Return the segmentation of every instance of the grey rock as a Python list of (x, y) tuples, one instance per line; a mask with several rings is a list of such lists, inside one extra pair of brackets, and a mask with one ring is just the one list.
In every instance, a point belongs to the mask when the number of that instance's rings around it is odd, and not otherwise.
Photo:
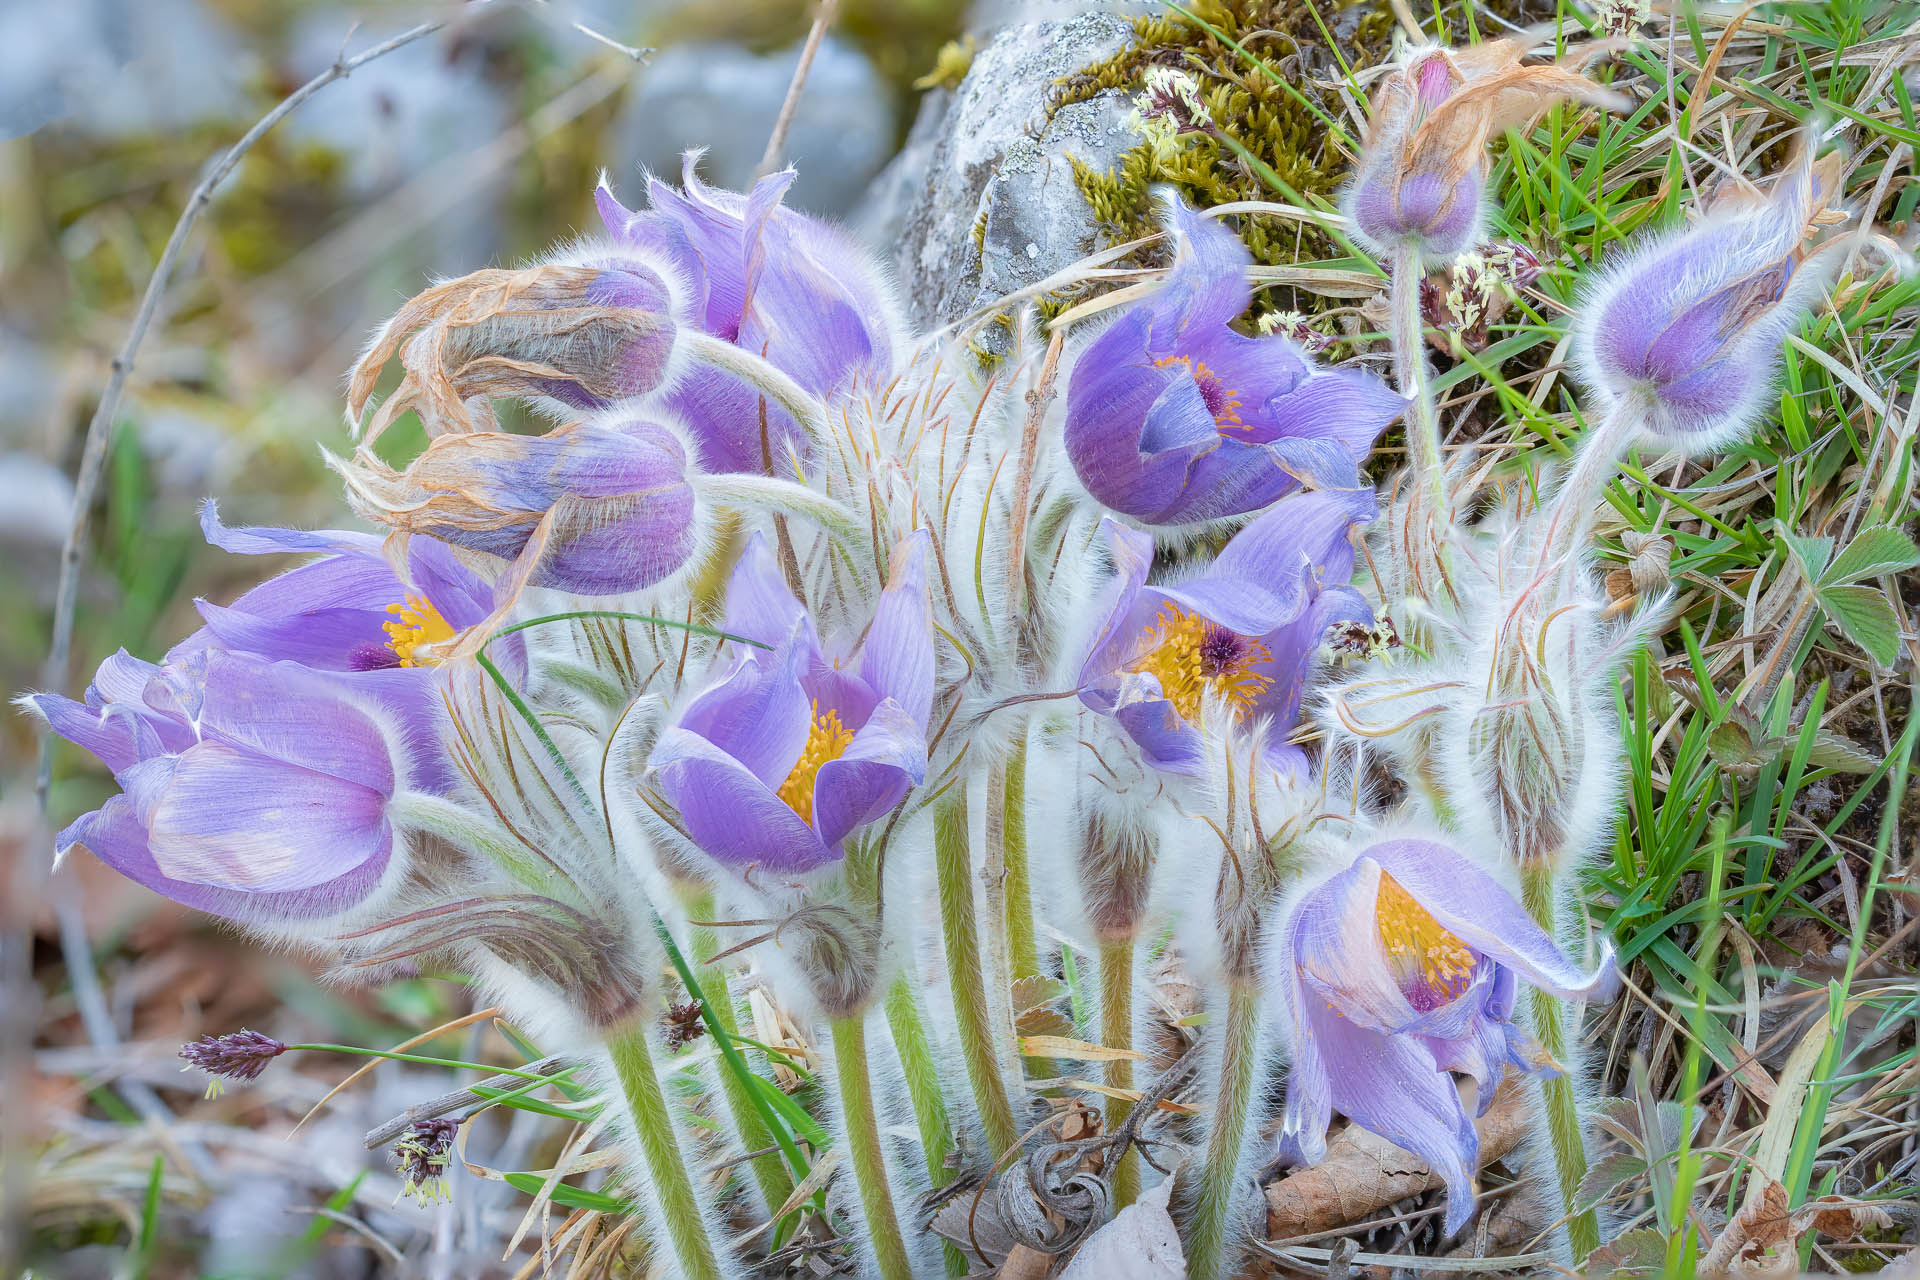
[(869, 242), (892, 257), (900, 278), (916, 282), (908, 300), (911, 319), (923, 328), (945, 324), (997, 297), (1040, 281), (1099, 248), (1101, 238), (1090, 207), (1075, 185), (1071, 157), (1103, 170), (1138, 141), (1125, 122), (1132, 104), (1117, 90), (1065, 107), (1046, 120), (1044, 110), (1055, 81), (1120, 49), (1132, 34), (1129, 24), (1109, 13), (1094, 12), (1063, 21), (1030, 22), (1004, 29), (977, 54), (970, 71), (941, 116), (933, 139), (917, 151), (912, 145), (882, 183), (918, 188), (903, 217)]
[[(628, 100), (614, 129), (615, 179), (624, 188), (637, 170), (645, 169), (677, 181), (683, 151), (705, 147), (702, 179), (734, 190), (749, 187), (784, 100), (799, 56), (799, 46), (763, 58), (733, 44), (708, 42), (676, 46), (660, 52)], [(799, 171), (786, 203), (809, 212), (837, 215), (849, 212), (891, 152), (895, 133), (895, 112), (890, 89), (862, 52), (830, 37), (818, 49), (786, 140), (784, 158)]]

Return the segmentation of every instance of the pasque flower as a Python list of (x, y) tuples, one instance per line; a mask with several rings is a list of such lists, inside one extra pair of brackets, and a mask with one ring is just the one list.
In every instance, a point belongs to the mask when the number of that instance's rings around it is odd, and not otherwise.
[(838, 860), (845, 837), (893, 808), (926, 775), (926, 724), (933, 696), (932, 624), (926, 576), (927, 534), (913, 534), (895, 549), (887, 582), (858, 653), (830, 661), (810, 617), (793, 597), (764, 537), (754, 534), (728, 585), (724, 629), (771, 648), (748, 650), (717, 682), (694, 697), (656, 745), (649, 760), (653, 782), (693, 842), (718, 862), (741, 870), (757, 866), (775, 873), (804, 873)]
[(533, 436), (495, 432), (443, 434), (402, 470), (394, 469), (364, 447), (349, 460), (331, 459), (346, 481), (349, 501), (361, 515), (389, 527), (518, 562), (516, 578), (531, 586), (557, 588), (585, 595), (619, 594), (656, 584), (683, 566), (697, 542), (696, 504), (685, 449), (673, 431), (645, 417), (617, 410)]
[(1764, 187), (1725, 187), (1711, 199), (1702, 218), (1689, 228), (1649, 238), (1609, 268), (1580, 310), (1572, 352), (1585, 379), (1613, 402), (1629, 401), (1639, 423), (1667, 443), (1703, 451), (1722, 447), (1746, 429), (1764, 406), (1785, 340), (1825, 284), (1849, 238), (1821, 234), (1848, 216), (1828, 208), (1840, 189), (1840, 155), (1814, 158), (1808, 146)]
[(359, 904), (381, 887), (403, 851), (388, 809), (395, 796), (437, 773), (427, 744), (416, 741), (399, 718), (357, 686), (354, 675), (210, 649), (163, 668), (120, 654), (104, 662), (83, 704), (45, 693), (25, 700), (61, 735), (91, 751), (110, 767), (123, 792), (61, 831), (55, 843), (60, 855), (82, 845), (119, 872), (184, 905), (247, 923), (270, 924), (336, 916)]
[(1502, 885), (1455, 849), (1425, 839), (1392, 839), (1362, 849), (1349, 866), (1300, 895), (1268, 941), (1267, 979), (1280, 998), (1293, 1052), (1281, 1138), (1283, 1153), (1311, 1164), (1324, 1156), (1326, 1128), (1334, 1111), (1424, 1159), (1448, 1184), (1447, 1231), (1458, 1230), (1472, 1214), (1479, 1140), (1451, 1073), (1471, 1077), (1483, 1113), (1508, 1067), (1543, 1075), (1560, 1069), (1512, 1020), (1520, 982), (1568, 999), (1606, 997), (1618, 979), (1609, 953), (1591, 973), (1581, 973)]
[(1285, 337), (1250, 338), (1228, 327), (1250, 304), (1249, 254), (1232, 231), (1172, 200), (1168, 206), (1168, 223), (1179, 244), (1177, 260), (1161, 288), (1129, 309), (1078, 356), (1069, 382), (1064, 433), (1067, 454), (1086, 489), (1102, 504), (1150, 525), (1190, 524), (1258, 510), (1301, 486), (1301, 475), (1324, 487), (1355, 487), (1358, 467), (1380, 433), (1402, 410), (1404, 401), (1373, 376), (1355, 369), (1324, 369)]
[[(790, 170), (762, 177), (747, 195), (709, 188), (697, 179), (697, 152), (686, 155), (681, 190), (655, 178), (648, 182), (649, 208), (636, 213), (622, 206), (604, 177), (594, 196), (608, 231), (620, 245), (647, 252), (670, 264), (690, 286), (687, 322), (766, 360), (817, 396), (827, 397), (859, 373), (884, 374), (891, 365), (897, 324), (891, 293), (878, 266), (853, 239), (836, 228), (783, 206), (781, 200), (796, 175)], [(762, 400), (759, 393), (729, 372), (697, 366), (688, 370), (667, 397), (668, 405), (688, 424), (702, 467), (713, 472), (765, 472), (779, 468), (790, 447), (805, 453), (806, 439), (788, 412)]]
[[(492, 587), (461, 562), (446, 545), (425, 537), (408, 539), (404, 556), (404, 580), (384, 553), (381, 537), (363, 531), (228, 527), (222, 523), (211, 500), (201, 508), (201, 526), (209, 543), (229, 553), (247, 555), (307, 554), (318, 558), (266, 581), (224, 606), (196, 600), (204, 626), (167, 653), (168, 662), (183, 662), (198, 652), (215, 649), (295, 662), (318, 670), (388, 673), (359, 683), (395, 705), (431, 699), (429, 675), (456, 634), (486, 618), (493, 608)], [(522, 647), (511, 637), (497, 651), (511, 671), (524, 667)]]
[(1091, 709), (1113, 716), (1150, 766), (1193, 775), (1204, 767), (1201, 708), (1216, 698), (1241, 719), (1270, 718), (1275, 724), (1268, 749), (1279, 768), (1305, 767), (1301, 751), (1280, 741), (1297, 716), (1304, 682), (1327, 629), (1337, 622), (1372, 623), (1371, 609), (1348, 585), (1355, 554), (1350, 531), (1374, 517), (1372, 490), (1341, 490), (1298, 494), (1282, 500), (1237, 533), (1208, 567), (1191, 578), (1148, 586), (1153, 552), (1152, 537), (1107, 519), (1102, 527), (1117, 572), (1100, 606), (1103, 619), (1080, 673), (1081, 700)]
[(1612, 46), (1596, 44), (1573, 50), (1557, 62), (1530, 66), (1522, 62), (1530, 42), (1511, 38), (1453, 50), (1434, 47), (1414, 48), (1377, 89), (1357, 171), (1344, 202), (1361, 241), (1385, 255), (1406, 245), (1429, 257), (1446, 257), (1470, 247), (1479, 236), (1488, 140), (1503, 130), (1524, 125), (1555, 102), (1569, 98), (1617, 110), (1628, 106), (1628, 100), (1587, 80), (1582, 69)]

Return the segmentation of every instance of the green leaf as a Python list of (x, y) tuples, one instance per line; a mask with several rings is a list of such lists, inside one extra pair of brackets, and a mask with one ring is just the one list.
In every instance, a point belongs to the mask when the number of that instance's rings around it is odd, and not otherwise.
[(1882, 667), (1891, 666), (1899, 654), (1900, 646), (1899, 622), (1890, 603), (1880, 591), (1871, 587), (1856, 585), (1842, 585), (1822, 588), (1817, 592), (1817, 599), (1839, 631), (1865, 651)]
[[(630, 1202), (610, 1196), (577, 1188), (560, 1182), (553, 1189), (550, 1200), (562, 1206), (616, 1214), (626, 1214), (634, 1207)], [(543, 1176), (531, 1173), (511, 1172), (502, 1175), (506, 1182), (526, 1194), (538, 1196), (547, 1181)]]
[(1833, 539), (1824, 537), (1812, 537), (1796, 534), (1781, 524), (1777, 531), (1779, 537), (1786, 546), (1808, 582), (1816, 585), (1821, 582), (1833, 555)]
[(1864, 528), (1834, 559), (1821, 579), (1822, 586), (1837, 585), (1904, 571), (1920, 564), (1920, 550), (1906, 534), (1889, 524)]
[(1872, 772), (1879, 763), (1877, 759), (1845, 738), (1823, 730), (1817, 732), (1807, 759), (1812, 767), (1830, 770), (1838, 773), (1863, 774)]

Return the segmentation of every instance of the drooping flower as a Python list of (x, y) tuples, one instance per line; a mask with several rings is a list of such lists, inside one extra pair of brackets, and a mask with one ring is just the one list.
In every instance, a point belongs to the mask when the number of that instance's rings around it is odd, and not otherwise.
[(1249, 338), (1228, 327), (1250, 304), (1249, 253), (1231, 231), (1174, 200), (1169, 205), (1169, 227), (1180, 243), (1176, 262), (1161, 288), (1126, 312), (1079, 355), (1068, 383), (1065, 450), (1082, 482), (1099, 502), (1147, 524), (1169, 525), (1197, 523), (1262, 509), (1310, 479), (1321, 488), (1355, 488), (1358, 468), (1382, 430), (1402, 411), (1403, 401), (1374, 376), (1354, 369), (1323, 369), (1285, 337)]
[(1600, 42), (1574, 49), (1554, 64), (1523, 64), (1530, 41), (1510, 38), (1452, 50), (1432, 46), (1412, 49), (1376, 90), (1358, 169), (1345, 197), (1346, 209), (1362, 242), (1385, 256), (1406, 245), (1427, 257), (1447, 257), (1472, 246), (1480, 231), (1489, 139), (1506, 129), (1523, 126), (1555, 102), (1569, 98), (1618, 111), (1630, 105), (1629, 100), (1586, 79), (1584, 68), (1612, 47)]
[[(262, 583), (226, 606), (196, 600), (204, 626), (167, 653), (168, 663), (183, 663), (196, 652), (212, 649), (251, 654), (270, 661), (292, 661), (318, 670), (392, 673), (363, 683), (385, 699), (431, 699), (425, 679), (455, 635), (486, 618), (493, 608), (492, 588), (457, 559), (447, 546), (425, 537), (409, 539), (405, 549), (405, 581), (393, 568), (377, 535), (360, 531), (225, 527), (211, 500), (201, 507), (202, 530), (209, 543), (235, 555), (309, 554), (320, 557)], [(520, 645), (504, 642), (499, 652), (510, 670), (524, 666)]]
[(837, 861), (848, 835), (892, 809), (926, 776), (926, 722), (932, 705), (934, 664), (926, 569), (929, 539), (917, 532), (895, 548), (887, 583), (858, 652), (829, 660), (810, 617), (792, 595), (763, 536), (754, 535), (728, 585), (725, 630), (772, 648), (746, 651), (720, 680), (694, 697), (652, 751), (649, 770), (660, 795), (678, 811), (679, 825), (707, 855), (736, 870), (758, 866), (779, 874), (806, 872)]
[[(609, 233), (623, 246), (647, 251), (670, 263), (691, 286), (686, 322), (766, 360), (817, 396), (828, 397), (858, 373), (883, 374), (892, 363), (896, 309), (881, 271), (864, 249), (838, 229), (781, 205), (795, 174), (790, 170), (761, 178), (746, 195), (706, 187), (696, 176), (697, 151), (685, 156), (682, 189), (650, 179), (648, 209), (634, 213), (620, 204), (604, 176), (594, 196)], [(779, 469), (790, 448), (805, 453), (805, 436), (789, 414), (760, 395), (737, 377), (717, 369), (695, 366), (670, 392), (666, 403), (689, 425), (702, 467), (711, 472), (767, 472)]]
[(1267, 979), (1282, 1001), (1294, 1053), (1280, 1138), (1283, 1154), (1310, 1164), (1324, 1157), (1327, 1125), (1334, 1111), (1424, 1159), (1449, 1187), (1447, 1232), (1457, 1231), (1472, 1214), (1479, 1140), (1451, 1074), (1470, 1076), (1483, 1114), (1509, 1065), (1536, 1075), (1560, 1069), (1513, 1021), (1520, 982), (1568, 999), (1607, 998), (1617, 980), (1610, 951), (1590, 974), (1579, 971), (1500, 883), (1451, 847), (1422, 839), (1394, 839), (1369, 845), (1343, 870), (1302, 894), (1268, 942)]
[(68, 826), (55, 840), (59, 855), (83, 845), (116, 871), (184, 905), (243, 922), (265, 924), (318, 919), (347, 912), (376, 892), (398, 866), (405, 850), (387, 810), (397, 794), (445, 773), (397, 715), (357, 685), (355, 676), (215, 649), (162, 668), (121, 654), (104, 662), (83, 704), (46, 693), (24, 699), (59, 734), (92, 752), (108, 765), (124, 792)]
[(657, 390), (669, 377), (675, 345), (674, 298), (666, 280), (671, 270), (643, 251), (591, 242), (565, 251), (546, 263), (518, 270), (484, 270), (438, 284), (416, 296), (382, 326), (350, 372), (346, 420), (358, 431), (385, 365), (398, 353), (406, 374), (366, 427), (363, 440), (370, 445), (405, 412), (417, 411), (429, 436), (492, 429), (494, 422), (486, 400), (516, 396), (566, 411), (594, 410)]
[(566, 424), (539, 436), (486, 432), (442, 435), (402, 470), (396, 470), (365, 448), (347, 460), (329, 459), (346, 481), (349, 500), (360, 515), (389, 527), (517, 562), (515, 581), (595, 596), (624, 593), (656, 584), (685, 565), (699, 539), (695, 497), (685, 449), (671, 430), (646, 418), (616, 411), (590, 420)]
[(1148, 585), (1153, 539), (1108, 519), (1103, 526), (1117, 573), (1102, 605), (1104, 620), (1081, 670), (1079, 685), (1085, 706), (1114, 717), (1150, 765), (1169, 772), (1195, 775), (1203, 769), (1202, 707), (1217, 698), (1240, 719), (1271, 718), (1268, 750), (1278, 768), (1304, 767), (1300, 749), (1281, 743), (1298, 713), (1303, 685), (1327, 629), (1337, 623), (1372, 623), (1370, 607), (1349, 585), (1355, 554), (1350, 530), (1374, 517), (1371, 489), (1302, 493), (1281, 501), (1237, 533), (1203, 573), (1181, 581)]
[(250, 1081), (257, 1078), (271, 1061), (286, 1051), (287, 1045), (275, 1039), (247, 1028), (238, 1032), (206, 1036), (182, 1046), (177, 1055), (191, 1066), (209, 1074), (206, 1092), (209, 1099), (218, 1095), (224, 1080)]
[(1743, 186), (1717, 192), (1697, 224), (1649, 239), (1609, 267), (1579, 311), (1572, 352), (1585, 380), (1614, 402), (1629, 402), (1640, 424), (1667, 443), (1701, 451), (1716, 449), (1738, 437), (1763, 408), (1777, 371), (1782, 346), (1828, 278), (1849, 238), (1821, 234), (1848, 216), (1828, 207), (1840, 190), (1841, 157), (1834, 153), (1815, 161), (1808, 146), (1762, 189)]

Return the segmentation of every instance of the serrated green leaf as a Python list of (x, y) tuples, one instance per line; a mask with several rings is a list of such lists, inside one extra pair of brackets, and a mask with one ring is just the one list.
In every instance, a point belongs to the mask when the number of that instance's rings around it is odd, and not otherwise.
[(1818, 584), (1827, 570), (1833, 554), (1833, 542), (1831, 538), (1806, 536), (1795, 533), (1781, 525), (1776, 532), (1800, 568), (1806, 580), (1812, 584)]
[(1898, 619), (1886, 597), (1878, 589), (1860, 585), (1840, 585), (1820, 589), (1817, 594), (1818, 601), (1838, 630), (1865, 651), (1881, 666), (1891, 666), (1899, 654), (1900, 638)]
[(1863, 774), (1872, 772), (1880, 761), (1843, 737), (1819, 730), (1807, 758), (1811, 767), (1849, 774)]
[(1828, 566), (1821, 580), (1823, 586), (1844, 584), (1904, 571), (1920, 564), (1920, 550), (1906, 534), (1893, 526), (1879, 525), (1862, 529)]

